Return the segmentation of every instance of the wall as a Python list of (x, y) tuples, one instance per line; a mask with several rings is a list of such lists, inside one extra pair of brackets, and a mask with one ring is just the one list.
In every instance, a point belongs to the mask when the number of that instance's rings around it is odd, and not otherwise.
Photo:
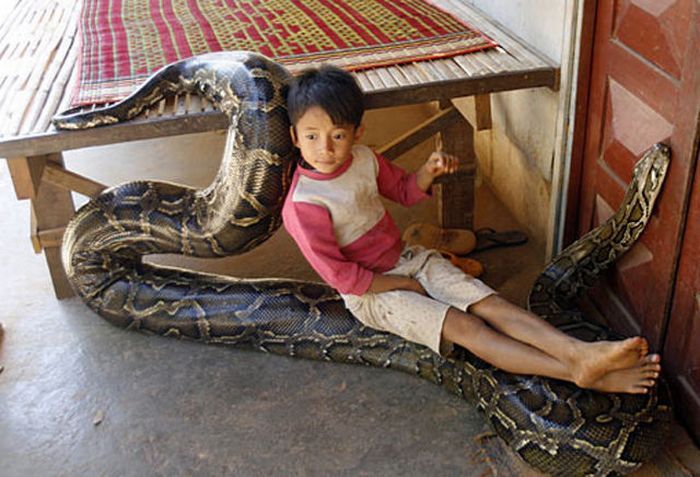
[[(557, 244), (558, 210), (561, 206), (560, 195), (562, 181), (566, 175), (564, 158), (568, 99), (569, 95), (566, 77), (571, 46), (570, 36), (574, 28), (576, 0), (461, 0), (480, 9), (557, 64), (562, 66), (562, 88), (558, 91), (542, 88), (491, 94), (493, 129), (475, 133), (475, 146), (479, 162), (480, 180), (487, 181), (533, 239), (545, 246), (549, 256)], [(473, 118), (473, 100), (469, 98), (455, 99), (455, 104), (468, 119)]]

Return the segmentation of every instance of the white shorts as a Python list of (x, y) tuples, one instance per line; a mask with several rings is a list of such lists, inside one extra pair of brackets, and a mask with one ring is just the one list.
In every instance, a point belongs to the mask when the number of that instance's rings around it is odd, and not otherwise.
[(406, 290), (396, 290), (379, 293), (367, 293), (363, 295), (341, 295), (347, 308), (365, 325), (372, 328), (393, 333), (406, 339), (429, 347), (437, 353), (441, 353), (441, 335), (446, 314), (450, 306), (466, 312), (472, 304), (480, 301), (496, 292), (479, 280), (467, 275), (434, 250), (428, 250), (420, 246), (413, 245), (405, 247), (396, 266), (384, 274), (406, 276), (416, 279), (423, 287), (429, 296)]

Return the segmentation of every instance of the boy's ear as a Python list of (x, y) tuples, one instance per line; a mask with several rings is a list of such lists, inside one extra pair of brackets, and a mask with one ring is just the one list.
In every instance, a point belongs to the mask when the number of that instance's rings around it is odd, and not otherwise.
[(355, 141), (359, 141), (363, 135), (365, 131), (365, 127), (364, 123), (361, 123), (355, 130), (354, 139)]
[(290, 126), (290, 133), (292, 140), (293, 143), (295, 147), (298, 147), (298, 140), (295, 128), (294, 126)]

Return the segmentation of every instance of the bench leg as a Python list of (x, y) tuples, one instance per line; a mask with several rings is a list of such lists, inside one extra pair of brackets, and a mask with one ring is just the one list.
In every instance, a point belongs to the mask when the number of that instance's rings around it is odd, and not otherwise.
[(438, 203), (438, 218), (440, 226), (444, 228), (450, 228), (473, 229), (476, 159), (473, 140), (473, 128), (467, 120), (460, 116), (457, 120), (445, 128), (441, 134), (443, 147), (445, 151), (460, 158), (460, 166), (458, 172), (450, 175), (443, 176), (437, 181), (437, 185), (434, 190)]
[[(37, 231), (59, 229), (64, 228), (73, 215), (75, 210), (70, 191), (47, 182), (41, 180), (44, 169), (47, 164), (57, 165), (61, 167), (64, 165), (61, 153), (34, 157), (25, 159), (33, 188), (33, 193), (30, 199), (33, 218)], [(49, 270), (56, 298), (62, 299), (74, 296), (74, 292), (67, 279), (61, 259), (60, 243), (52, 243), (42, 246)]]

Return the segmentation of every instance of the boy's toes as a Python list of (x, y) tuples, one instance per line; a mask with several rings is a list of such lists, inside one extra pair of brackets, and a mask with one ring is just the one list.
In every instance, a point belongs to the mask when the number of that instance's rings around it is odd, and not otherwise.
[(627, 350), (637, 349), (641, 348), (643, 343), (644, 338), (640, 336), (635, 336), (637, 337), (626, 338), (628, 339), (623, 340), (623, 345)]
[(647, 363), (640, 366), (646, 371), (652, 371), (657, 372), (657, 373), (661, 371), (661, 366), (657, 363)]
[(637, 356), (640, 360), (647, 356), (649, 351), (649, 346), (647, 341), (644, 337), (636, 336), (637, 337), (628, 338), (622, 341), (621, 349), (626, 353), (631, 353), (635, 356)]
[(640, 336), (635, 336), (637, 337), (630, 338), (629, 341), (629, 346), (634, 348), (641, 349), (648, 348), (648, 343), (646, 339), (644, 337)]
[(649, 344), (647, 340), (643, 337), (639, 337), (638, 346), (637, 350), (639, 358), (643, 358), (649, 354)]

